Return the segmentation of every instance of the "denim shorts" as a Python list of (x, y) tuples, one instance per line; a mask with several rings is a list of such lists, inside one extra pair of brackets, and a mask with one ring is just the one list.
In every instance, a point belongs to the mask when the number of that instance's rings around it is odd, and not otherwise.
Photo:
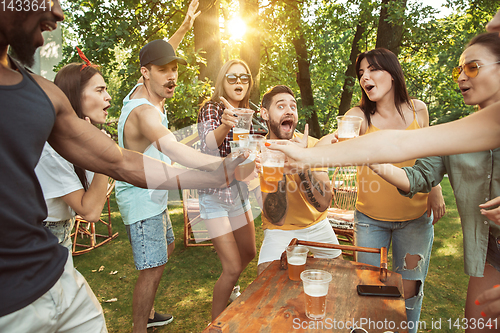
[(171, 223), (167, 209), (164, 212), (148, 219), (142, 220), (126, 226), (127, 231), (132, 248), (135, 266), (137, 270), (142, 270), (161, 266), (165, 264), (168, 260), (167, 246), (174, 242), (175, 238), (173, 232)]
[(233, 199), (233, 204), (225, 203), (219, 199), (218, 195), (208, 194), (199, 194), (200, 213), (200, 217), (205, 220), (207, 220), (219, 218), (226, 217), (230, 218), (242, 215), (251, 209), (249, 200), (247, 195), (243, 201), (238, 193)]
[(500, 244), (498, 243), (498, 239), (496, 238), (490, 233), (489, 236), (489, 241), (487, 253), (487, 262), (491, 265), (498, 271), (500, 272)]
[(75, 222), (75, 217), (67, 220), (62, 221), (50, 222), (44, 221), (43, 226), (48, 229), (57, 237), (60, 244), (68, 249), (71, 254), (72, 250), (72, 240), (70, 236)]

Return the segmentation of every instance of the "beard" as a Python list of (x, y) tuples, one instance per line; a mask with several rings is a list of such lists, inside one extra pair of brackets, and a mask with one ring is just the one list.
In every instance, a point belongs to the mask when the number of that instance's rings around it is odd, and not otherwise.
[(269, 122), (269, 130), (279, 139), (284, 139), (289, 140), (293, 138), (294, 131), (296, 127), (297, 123), (293, 124), (292, 129), (290, 132), (282, 132), (281, 129), (281, 118), (280, 121), (275, 121), (270, 119)]
[(34, 56), (35, 52), (38, 47), (34, 46), (33, 37), (34, 33), (28, 34), (17, 28), (12, 28), (9, 34), (10, 38), (9, 43), (12, 56), (21, 63), (26, 66), (31, 67), (33, 66), (35, 61)]

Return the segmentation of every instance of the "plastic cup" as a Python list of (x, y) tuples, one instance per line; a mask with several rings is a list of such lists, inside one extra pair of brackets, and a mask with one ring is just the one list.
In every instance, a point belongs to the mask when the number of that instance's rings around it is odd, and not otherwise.
[(303, 283), (305, 298), (305, 313), (308, 318), (312, 320), (320, 320), (324, 318), (326, 314), (326, 299), (327, 297), (329, 284), (332, 279), (332, 275), (326, 271), (318, 270), (305, 270), (299, 275)]
[[(235, 168), (235, 179), (239, 181), (249, 181), (255, 178), (254, 173), (255, 168), (255, 164), (256, 152), (250, 150), (249, 156), (241, 163)], [(230, 141), (231, 152), (239, 153), (243, 153), (247, 149), (242, 141)]]
[(301, 281), (300, 275), (305, 269), (307, 258), (308, 248), (303, 246), (293, 245), (286, 248), (287, 256), (289, 279), (295, 281)]
[(279, 151), (272, 150), (268, 150), (261, 153), (260, 157), (261, 161), (261, 174), (260, 181), (261, 191), (267, 193), (273, 193), (278, 191), (278, 182), (282, 180), (284, 171), (285, 154)]
[(361, 117), (353, 116), (338, 116), (337, 119), (338, 127), (337, 131), (339, 143), (340, 142), (357, 137), (358, 137), (363, 119)]
[(235, 108), (237, 109), (233, 109), (234, 114), (236, 114), (238, 118), (236, 126), (233, 129), (233, 141), (237, 141), (239, 140), (239, 136), (243, 134), (249, 134), (252, 122), (252, 119), (254, 112), (253, 110), (241, 108)]
[(256, 153), (259, 152), (261, 144), (265, 142), (265, 138), (263, 135), (257, 134), (242, 134), (244, 135), (239, 135), (239, 140), (241, 143), (241, 147), (243, 147), (252, 151)]

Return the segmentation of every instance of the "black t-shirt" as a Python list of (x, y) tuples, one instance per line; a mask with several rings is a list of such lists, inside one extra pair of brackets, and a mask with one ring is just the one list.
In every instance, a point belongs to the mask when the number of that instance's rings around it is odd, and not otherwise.
[(49, 290), (57, 281), (63, 272), (68, 253), (66, 249), (59, 245), (57, 238), (42, 226), (42, 221), (46, 218), (47, 212), (43, 194), (34, 170), (55, 121), (55, 110), (47, 95), (28, 73), (19, 65), (15, 63), (24, 78), (20, 83), (12, 86), (0, 86), (0, 261), (0, 316), (14, 312), (30, 304)]

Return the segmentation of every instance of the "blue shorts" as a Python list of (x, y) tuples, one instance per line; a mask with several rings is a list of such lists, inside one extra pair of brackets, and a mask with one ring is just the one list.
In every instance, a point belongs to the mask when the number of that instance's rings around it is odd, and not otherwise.
[(251, 209), (249, 200), (247, 195), (243, 201), (238, 193), (233, 199), (233, 204), (226, 203), (220, 200), (217, 195), (207, 194), (199, 194), (200, 213), (200, 217), (205, 220), (207, 220), (219, 218), (226, 217), (230, 218), (242, 215)]
[(489, 241), (487, 253), (487, 257), (486, 259), (489, 264), (493, 266), (496, 270), (500, 272), (500, 248), (499, 239), (495, 238), (490, 232), (489, 237)]
[(167, 246), (174, 242), (175, 238), (173, 232), (167, 209), (164, 212), (153, 217), (136, 222), (130, 225), (126, 225), (129, 240), (132, 246), (134, 261), (137, 270), (142, 270), (161, 266), (165, 264), (168, 260)]

